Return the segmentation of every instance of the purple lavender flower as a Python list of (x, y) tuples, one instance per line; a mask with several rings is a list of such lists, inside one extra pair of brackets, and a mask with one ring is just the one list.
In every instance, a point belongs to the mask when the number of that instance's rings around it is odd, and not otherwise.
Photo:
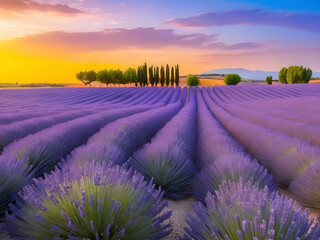
[[(309, 214), (308, 210), (303, 212), (295, 209), (293, 200), (280, 195), (276, 192), (269, 192), (267, 187), (260, 189), (259, 184), (252, 182), (245, 182), (241, 179), (237, 182), (224, 182), (219, 186), (219, 190), (213, 195), (209, 193), (205, 201), (206, 207), (200, 203), (194, 205), (195, 215), (189, 215), (187, 221), (189, 226), (186, 230), (187, 235), (186, 238), (203, 239), (207, 239), (206, 236), (217, 236), (218, 239), (229, 237), (231, 240), (234, 235), (244, 239), (281, 239), (280, 236), (284, 239), (312, 239), (317, 240), (320, 236), (320, 227), (319, 223), (313, 220), (309, 221)], [(272, 220), (273, 224), (267, 224)], [(210, 229), (217, 229), (214, 232)], [(277, 216), (275, 219), (274, 214)]]
[[(148, 180), (153, 180), (156, 185), (160, 186), (165, 192), (165, 196), (175, 199), (183, 198), (191, 194), (192, 183), (195, 172), (195, 168), (193, 162), (195, 139), (195, 116), (196, 108), (194, 100), (188, 104), (162, 128), (151, 141), (142, 148), (135, 152), (129, 161), (132, 167), (143, 174)], [(184, 121), (184, 125), (181, 125), (181, 121)]]
[(235, 182), (239, 180), (240, 178), (244, 181), (251, 181), (254, 183), (258, 183), (260, 188), (267, 186), (271, 191), (276, 189), (276, 186), (271, 175), (263, 167), (246, 155), (240, 153), (238, 154), (229, 154), (223, 155), (219, 157), (210, 165), (197, 174), (194, 185), (194, 195), (199, 201), (204, 201), (208, 191), (214, 194), (217, 189), (218, 191), (220, 184), (224, 181), (230, 181)]
[[(97, 237), (102, 238), (106, 233), (111, 235), (125, 238), (158, 239), (165, 236), (171, 232), (170, 226), (162, 223), (170, 217), (171, 213), (162, 211), (166, 205), (162, 200), (163, 192), (155, 189), (155, 184), (147, 183), (142, 175), (124, 169), (109, 163), (102, 163), (86, 162), (83, 166), (63, 163), (60, 171), (57, 167), (55, 172), (40, 179), (35, 180), (33, 184), (25, 187), (20, 195), (24, 203), (19, 203), (19, 207), (10, 204), (10, 210), (13, 214), (6, 214), (6, 225), (12, 236), (20, 237), (47, 238), (52, 239), (56, 237), (66, 238), (70, 236), (78, 238), (92, 239)], [(68, 195), (59, 195), (59, 191), (68, 185)], [(95, 185), (95, 179), (96, 175), (101, 176), (101, 181), (105, 184)], [(53, 204), (49, 194), (55, 194), (59, 204)], [(58, 228), (53, 226), (64, 226)], [(36, 213), (40, 217), (35, 217)]]

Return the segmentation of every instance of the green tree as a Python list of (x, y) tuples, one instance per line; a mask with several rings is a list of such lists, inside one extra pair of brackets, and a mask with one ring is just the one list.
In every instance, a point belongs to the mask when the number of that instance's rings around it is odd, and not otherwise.
[(165, 80), (166, 82), (166, 86), (169, 86), (170, 82), (170, 69), (168, 63), (166, 66), (166, 76)]
[(161, 87), (163, 87), (165, 82), (165, 71), (163, 66), (161, 66), (160, 73), (160, 81)]
[(310, 79), (311, 81), (312, 74), (312, 70), (309, 68), (304, 68), (304, 70), (302, 78), (304, 83), (309, 83)]
[(241, 77), (237, 74), (226, 74), (224, 80), (225, 84), (228, 85), (236, 85), (241, 81)]
[(142, 68), (140, 65), (138, 68), (138, 80), (140, 87), (143, 86), (143, 77), (142, 74), (143, 76), (142, 72)]
[(94, 70), (90, 70), (92, 71), (85, 72), (85, 80), (87, 84), (85, 84), (85, 85), (89, 84), (91, 87), (91, 83), (95, 81), (96, 81), (97, 76), (95, 71)]
[(284, 67), (280, 70), (279, 75), (279, 79), (280, 83), (286, 84), (288, 83), (287, 80), (287, 73), (288, 69), (285, 67)]
[(159, 67), (155, 67), (154, 70), (154, 82), (156, 87), (157, 85), (158, 84), (160, 79), (159, 74)]
[(81, 72), (83, 71), (76, 73), (76, 76), (77, 80), (78, 80), (84, 83), (85, 85), (85, 86), (89, 84), (91, 86), (90, 82), (87, 82), (86, 79), (86, 72)]
[(152, 87), (153, 85), (154, 87), (155, 80), (154, 82), (154, 77), (153, 66), (149, 67), (149, 81)]
[(174, 71), (174, 67), (171, 67), (171, 86), (175, 85), (174, 84), (174, 77), (175, 79)]
[(147, 86), (146, 85), (148, 86), (148, 72), (147, 65), (145, 62), (144, 65), (142, 67), (142, 74), (143, 82), (143, 86)]
[(122, 71), (119, 69), (115, 70), (113, 70), (113, 75), (115, 82), (115, 83), (119, 84), (119, 86), (125, 82), (123, 82), (123, 78), (124, 76), (123, 71)]
[(188, 74), (187, 81), (187, 85), (190, 86), (198, 86), (200, 83), (199, 78), (195, 75), (190, 74), (189, 76)]
[(175, 71), (175, 82), (176, 86), (179, 86), (179, 78), (180, 80), (179, 71), (179, 65), (177, 65)]
[(97, 80), (98, 82), (106, 84), (107, 87), (110, 82), (109, 74), (108, 70), (100, 70), (102, 71), (97, 72)]
[(288, 84), (307, 83), (310, 81), (312, 74), (312, 72), (310, 68), (305, 68), (302, 66), (290, 66), (287, 71), (286, 80)]
[(128, 68), (124, 73), (124, 80), (125, 84), (130, 83), (135, 83), (135, 86), (137, 86), (138, 82), (138, 77), (135, 69), (133, 68)]
[(268, 85), (272, 85), (272, 76), (268, 76), (267, 75), (266, 82)]

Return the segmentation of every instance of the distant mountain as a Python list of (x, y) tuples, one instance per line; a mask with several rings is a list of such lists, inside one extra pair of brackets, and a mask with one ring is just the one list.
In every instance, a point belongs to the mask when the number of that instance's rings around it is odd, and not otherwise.
[[(256, 70), (254, 71), (242, 68), (228, 68), (224, 69), (216, 69), (211, 71), (207, 71), (200, 74), (232, 74), (236, 73), (240, 75), (242, 79), (259, 80), (263, 81), (265, 80), (267, 76), (272, 76), (274, 80), (275, 79), (278, 79), (278, 73), (280, 72), (271, 72), (259, 70)], [(312, 77), (320, 77), (320, 72), (314, 72)]]

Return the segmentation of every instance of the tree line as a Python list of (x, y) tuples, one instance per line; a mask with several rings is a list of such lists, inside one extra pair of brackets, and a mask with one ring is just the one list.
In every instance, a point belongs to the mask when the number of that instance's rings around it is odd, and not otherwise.
[(76, 78), (87, 86), (96, 81), (106, 85), (107, 86), (110, 84), (117, 85), (115, 84), (121, 85), (133, 83), (137, 86), (159, 86), (179, 86), (180, 75), (179, 72), (179, 65), (173, 66), (172, 65), (171, 69), (167, 63), (166, 67), (162, 66), (159, 68), (158, 66), (154, 67), (152, 64), (149, 68), (146, 63), (145, 63), (136, 69), (134, 68), (129, 68), (124, 71), (120, 70), (106, 69), (96, 72), (93, 70), (87, 71), (83, 71), (76, 73)]

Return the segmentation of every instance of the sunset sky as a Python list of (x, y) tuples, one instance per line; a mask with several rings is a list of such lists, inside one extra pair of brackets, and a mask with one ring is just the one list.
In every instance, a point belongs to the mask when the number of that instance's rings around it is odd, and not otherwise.
[(167, 64), (180, 64), (181, 74), (198, 73), (214, 69), (227, 68), (245, 68), (253, 70), (279, 71), (282, 66), (303, 65), (320, 72), (320, 5), (318, 0), (311, 1), (283, 0), (212, 0), (208, 1), (174, 0), (49, 0), (0, 0), (0, 82), (6, 83), (43, 82), (76, 82), (75, 73), (81, 70), (134, 67), (145, 62), (156, 65)]

